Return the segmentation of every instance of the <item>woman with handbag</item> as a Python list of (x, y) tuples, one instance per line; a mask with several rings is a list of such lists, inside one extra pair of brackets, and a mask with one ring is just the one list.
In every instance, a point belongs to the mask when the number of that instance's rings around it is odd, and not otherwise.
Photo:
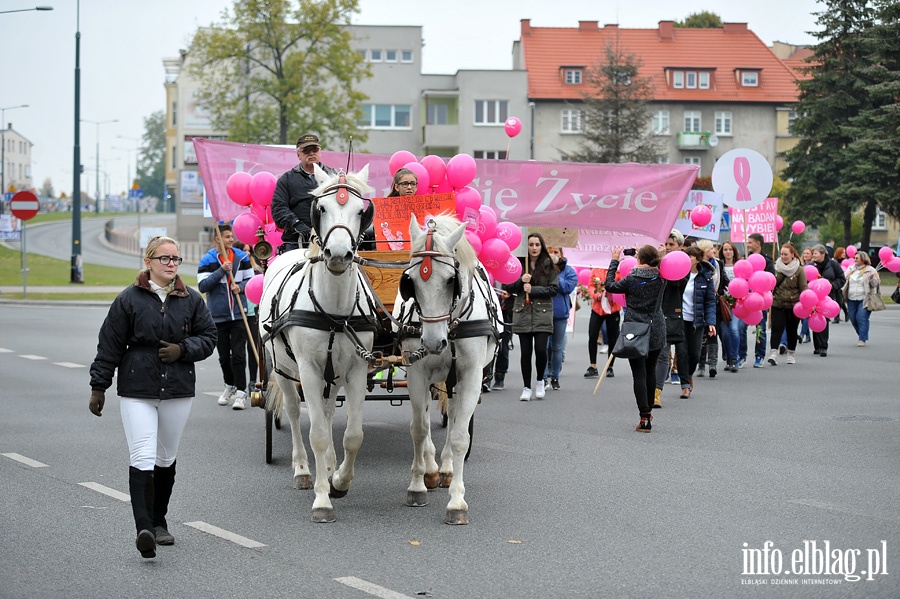
[(666, 335), (665, 320), (661, 308), (661, 302), (666, 283), (659, 271), (660, 258), (658, 250), (649, 244), (639, 248), (636, 256), (638, 263), (627, 276), (617, 282), (615, 279), (622, 247), (613, 248), (611, 261), (607, 271), (606, 286), (607, 293), (624, 293), (627, 306), (620, 336), (613, 353), (630, 338), (634, 341), (635, 335), (632, 329), (644, 329), (646, 354), (628, 358), (633, 376), (633, 389), (641, 420), (634, 430), (647, 433), (651, 432), (652, 410), (656, 385), (656, 364), (662, 348), (666, 346)]
[(846, 272), (846, 282), (843, 288), (843, 295), (848, 309), (849, 319), (858, 336), (858, 347), (865, 347), (869, 337), (869, 322), (871, 311), (884, 310), (884, 303), (881, 297), (880, 284), (880, 277), (876, 269), (871, 266), (871, 260), (867, 253), (860, 251), (854, 256), (854, 263)]
[(786, 333), (787, 364), (795, 364), (795, 352), (798, 339), (798, 332), (799, 319), (793, 311), (794, 306), (799, 300), (800, 294), (807, 289), (807, 283), (805, 271), (801, 265), (800, 254), (792, 243), (788, 242), (781, 246), (780, 253), (780, 259), (775, 262), (776, 280), (776, 285), (773, 291), (773, 299), (771, 311), (770, 351), (767, 363), (776, 367), (783, 333)]
[(704, 334), (710, 336), (716, 336), (716, 304), (713, 266), (705, 260), (705, 254), (698, 246), (691, 246), (684, 251), (691, 259), (692, 266), (682, 299), (682, 316), (684, 323), (684, 331), (687, 348), (688, 367), (686, 373), (679, 369), (682, 392), (680, 398), (685, 399), (691, 397), (693, 389), (693, 374), (699, 363)]

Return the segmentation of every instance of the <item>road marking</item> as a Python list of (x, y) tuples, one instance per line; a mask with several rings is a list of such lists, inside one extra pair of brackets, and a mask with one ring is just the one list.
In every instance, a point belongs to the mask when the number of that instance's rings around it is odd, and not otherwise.
[(125, 502), (130, 502), (130, 495), (121, 492), (111, 488), (95, 482), (81, 482), (83, 483), (78, 483), (79, 485), (98, 492), (115, 499)]
[(26, 359), (33, 360), (45, 360), (48, 358), (41, 356), (25, 354), (21, 354), (19, 357)]
[(881, 516), (865, 512), (848, 507), (814, 500), (804, 499), (787, 500), (787, 502), (797, 505), (816, 508), (824, 510), (862, 517), (870, 518), (874, 517), (880, 519), (885, 519), (894, 522), (898, 522), (897, 518)]
[(6, 348), (0, 348), (0, 353), (13, 353), (14, 351), (14, 350)]
[(86, 366), (84, 365), (69, 362), (57, 362), (53, 364), (56, 365), (68, 368), (82, 368)]
[(382, 599), (410, 599), (409, 596), (402, 594), (358, 578), (352, 577), (346, 577), (336, 578), (333, 580), (350, 587), (359, 590)]
[(49, 467), (48, 465), (26, 457), (20, 454), (16, 453), (2, 453), (2, 455), (26, 465), (36, 468)]
[(266, 545), (242, 536), (201, 521), (186, 522), (185, 525), (229, 541), (247, 548), (253, 548), (266, 547)]
[(547, 455), (549, 452), (531, 449), (527, 449), (522, 447), (506, 445), (487, 441), (478, 441), (477, 446), (496, 450), (519, 455), (532, 456)]

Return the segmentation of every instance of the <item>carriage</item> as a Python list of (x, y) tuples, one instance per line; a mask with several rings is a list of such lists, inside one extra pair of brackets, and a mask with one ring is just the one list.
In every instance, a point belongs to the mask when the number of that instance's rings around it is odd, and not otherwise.
[[(353, 479), (355, 459), (362, 443), (363, 401), (386, 397), (374, 389), (383, 387), (392, 403), (410, 402), (413, 414), (411, 427), (414, 449), (411, 481), (407, 491), (407, 506), (427, 505), (427, 490), (441, 486), (451, 488), (445, 523), (468, 524), (468, 512), (462, 480), (463, 462), (470, 445), (472, 416), (481, 394), (482, 370), (493, 357), (501, 329), (499, 303), (471, 246), (464, 238), (465, 225), (449, 215), (430, 218), (424, 231), (414, 215), (410, 223), (411, 253), (360, 254), (361, 234), (374, 219), (374, 206), (365, 202), (362, 195), (369, 192), (366, 167), (358, 173), (340, 173), (333, 178), (316, 167), (318, 184), (310, 214), (318, 236), (309, 249), (284, 253), (269, 267), (258, 314), (265, 358), (261, 375), (264, 385), (268, 421), (282, 406), (292, 426), (294, 488), (314, 488), (313, 522), (335, 521), (331, 498), (345, 496)], [(439, 468), (430, 429), (429, 408), (439, 383), (447, 383), (446, 423), (448, 432)], [(343, 437), (344, 459), (338, 466), (332, 433), (333, 412), (340, 401), (347, 410), (347, 426)], [(306, 401), (310, 422), (310, 445), (315, 455), (316, 472), (314, 485), (300, 426), (300, 400)], [(407, 371), (403, 382), (393, 379), (396, 366)], [(267, 455), (270, 459), (271, 427), (267, 424)], [(404, 386), (408, 393), (402, 396), (391, 393)]]

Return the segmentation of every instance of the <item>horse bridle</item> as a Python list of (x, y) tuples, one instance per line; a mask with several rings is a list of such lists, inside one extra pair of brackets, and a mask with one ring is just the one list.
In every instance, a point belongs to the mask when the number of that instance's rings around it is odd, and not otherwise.
[[(425, 243), (423, 250), (411, 252), (410, 259), (421, 258), (420, 262), (412, 264), (406, 269), (401, 277), (401, 293), (405, 299), (415, 298), (413, 283), (408, 271), (418, 266), (421, 279), (426, 282), (433, 273), (433, 260), (452, 267), (454, 271), (454, 288), (453, 297), (448, 313), (437, 316), (427, 316), (423, 315), (418, 301), (413, 302), (421, 323), (437, 323), (451, 320), (461, 297), (461, 291), (459, 267), (459, 263), (454, 254), (448, 254), (434, 249), (435, 220), (428, 220)], [(439, 258), (449, 258), (454, 260), (452, 264)], [(403, 292), (406, 286), (406, 293)]]
[[(319, 216), (318, 200), (336, 191), (335, 198), (340, 205), (345, 205), (350, 198), (351, 194), (365, 202), (366, 200), (360, 193), (347, 182), (345, 173), (340, 172), (338, 182), (327, 187), (318, 195), (314, 199), (311, 208), (311, 219), (317, 236), (319, 232)], [(360, 241), (365, 231), (374, 219), (374, 204), (370, 201), (369, 205), (365, 210), (360, 221), (359, 232), (357, 236), (343, 223), (331, 226), (319, 243), (320, 247), (325, 247), (331, 234), (336, 230), (342, 229), (346, 231), (352, 240), (352, 249), (355, 256)]]

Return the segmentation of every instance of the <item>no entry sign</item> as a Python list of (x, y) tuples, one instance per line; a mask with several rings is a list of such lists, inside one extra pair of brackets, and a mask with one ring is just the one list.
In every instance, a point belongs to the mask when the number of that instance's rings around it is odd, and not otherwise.
[(10, 200), (10, 208), (12, 213), (18, 218), (26, 221), (34, 217), (38, 213), (40, 205), (38, 199), (35, 194), (29, 191), (17, 192)]

